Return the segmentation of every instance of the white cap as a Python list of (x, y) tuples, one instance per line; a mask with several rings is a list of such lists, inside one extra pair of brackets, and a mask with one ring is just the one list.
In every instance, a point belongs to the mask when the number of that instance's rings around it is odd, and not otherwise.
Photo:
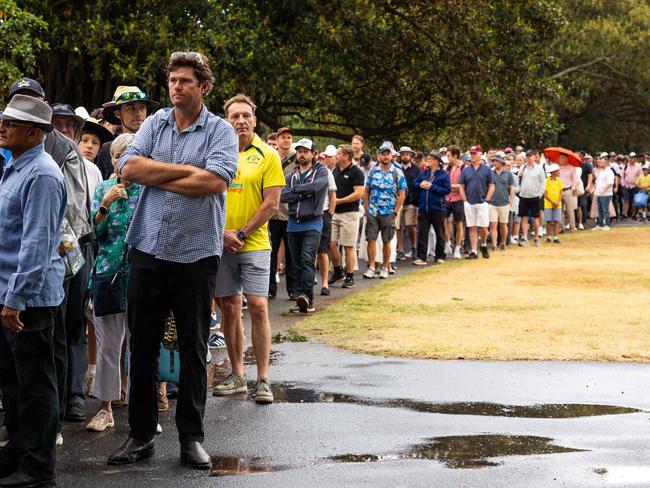
[(300, 140), (294, 145), (296, 150), (300, 147), (307, 149), (310, 151), (314, 151), (314, 144), (310, 139), (304, 138)]
[(629, 157), (636, 157), (636, 153), (634, 152), (630, 152), (629, 155)]
[(335, 146), (333, 145), (327, 145), (325, 149), (324, 153), (326, 157), (331, 157), (336, 156), (337, 152), (337, 150)]
[(599, 154), (599, 158), (609, 158), (609, 154), (606, 152), (602, 152)]
[(550, 165), (548, 169), (549, 173), (560, 170), (560, 166), (556, 163), (554, 163)]

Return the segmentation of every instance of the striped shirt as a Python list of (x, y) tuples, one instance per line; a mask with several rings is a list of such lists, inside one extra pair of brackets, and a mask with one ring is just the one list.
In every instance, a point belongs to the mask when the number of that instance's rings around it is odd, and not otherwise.
[[(157, 187), (145, 186), (135, 211), (126, 239), (128, 244), (158, 259), (180, 263), (191, 263), (207, 257), (222, 254), (225, 213), (225, 195), (220, 194), (203, 197), (192, 197), (163, 190)], [(136, 135), (134, 142), (127, 147), (121, 157), (119, 166), (120, 171), (131, 157), (140, 156), (172, 164), (191, 164), (215, 174), (230, 184), (235, 175), (238, 159), (238, 137), (231, 125), (210, 112), (204, 107), (195, 123), (179, 133), (171, 108), (162, 109), (144, 121)]]

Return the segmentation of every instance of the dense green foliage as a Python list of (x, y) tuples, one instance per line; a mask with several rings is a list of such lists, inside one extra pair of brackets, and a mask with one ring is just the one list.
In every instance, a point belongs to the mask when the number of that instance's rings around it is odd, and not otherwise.
[(237, 2), (210, 0), (165, 1), (79, 0), (0, 0), (0, 36), (10, 55), (0, 58), (0, 89), (5, 87), (22, 72), (43, 80), (49, 100), (95, 107), (110, 99), (116, 84), (136, 84), (163, 103), (167, 103), (165, 67), (170, 52), (186, 49), (200, 50), (211, 58), (216, 81), (208, 106), (218, 112), (224, 99), (240, 91), (250, 94), (259, 105), (258, 118), (268, 129), (287, 124), (300, 128), (298, 133), (347, 140), (351, 134), (361, 133), (374, 143), (385, 137), (415, 145), (480, 142), (485, 145), (542, 145), (559, 141), (589, 148), (600, 145), (622, 149), (648, 141), (648, 73), (644, 54), (650, 37), (643, 25), (650, 11), (645, 0), (623, 0), (614, 3), (598, 0), (412, 0), (408, 2), (393, 0), (241, 0)]

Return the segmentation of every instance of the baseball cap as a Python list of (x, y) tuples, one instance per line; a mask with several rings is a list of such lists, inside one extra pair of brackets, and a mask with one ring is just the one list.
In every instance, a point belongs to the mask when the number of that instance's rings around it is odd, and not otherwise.
[(337, 150), (335, 146), (333, 145), (327, 145), (323, 154), (327, 157), (331, 157), (336, 156), (337, 152)]
[(504, 151), (507, 155), (508, 154), (513, 152), (513, 149), (509, 146), (504, 149)]
[(637, 156), (635, 152), (630, 152), (628, 156), (631, 157), (635, 157)]
[(559, 171), (560, 170), (560, 166), (556, 163), (554, 163), (549, 166), (549, 172), (551, 173), (555, 171)]
[(277, 136), (279, 136), (282, 134), (287, 132), (293, 135), (291, 128), (287, 127), (280, 127), (276, 132)]
[(463, 161), (471, 161), (471, 156), (469, 154), (465, 154), (462, 158)]
[(378, 150), (379, 153), (387, 151), (393, 153), (394, 149), (390, 143), (390, 141), (384, 141), (380, 146)]
[(304, 138), (300, 140), (295, 144), (295, 149), (297, 149), (300, 147), (307, 149), (310, 151), (314, 151), (314, 143), (310, 139)]
[(502, 163), (505, 163), (505, 157), (502, 155), (498, 153), (492, 158), (496, 161), (498, 161)]
[(471, 146), (470, 151), (468, 151), (472, 154), (479, 153), (477, 152), (482, 152), (482, 149), (480, 145), (474, 145), (476, 146)]
[(8, 101), (17, 93), (21, 91), (30, 91), (41, 97), (45, 97), (45, 93), (43, 88), (39, 82), (33, 79), (24, 77), (18, 80), (11, 85), (9, 89), (6, 97), (6, 101)]
[(609, 154), (606, 152), (602, 152), (599, 154), (599, 158), (609, 158)]

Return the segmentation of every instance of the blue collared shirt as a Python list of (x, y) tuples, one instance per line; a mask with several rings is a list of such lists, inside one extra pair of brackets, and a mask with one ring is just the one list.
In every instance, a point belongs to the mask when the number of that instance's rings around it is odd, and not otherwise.
[[(162, 260), (183, 263), (191, 263), (207, 257), (222, 255), (225, 214), (225, 195), (220, 194), (203, 197), (192, 197), (145, 185), (135, 211), (125, 242), (141, 251)], [(171, 108), (163, 109), (146, 119), (138, 131), (133, 143), (127, 147), (120, 159), (120, 171), (133, 156), (141, 156), (172, 164), (191, 164), (220, 176), (229, 184), (235, 176), (238, 160), (238, 137), (231, 125), (210, 112), (204, 106), (196, 122), (179, 134)]]
[(481, 163), (476, 170), (471, 164), (464, 168), (459, 179), (459, 184), (464, 185), (466, 197), (469, 204), (480, 204), (484, 203), (488, 192), (489, 185), (494, 183), (494, 179), (493, 174), (489, 167), (485, 164)]
[(64, 264), (57, 251), (61, 236), (60, 230), (66, 207), (67, 197), (63, 174), (52, 158), (45, 152), (43, 144), (38, 144), (15, 159), (11, 159), (5, 169), (0, 190), (0, 304), (19, 310), (34, 307), (47, 307), (58, 306), (64, 298), (63, 282), (64, 276)]

